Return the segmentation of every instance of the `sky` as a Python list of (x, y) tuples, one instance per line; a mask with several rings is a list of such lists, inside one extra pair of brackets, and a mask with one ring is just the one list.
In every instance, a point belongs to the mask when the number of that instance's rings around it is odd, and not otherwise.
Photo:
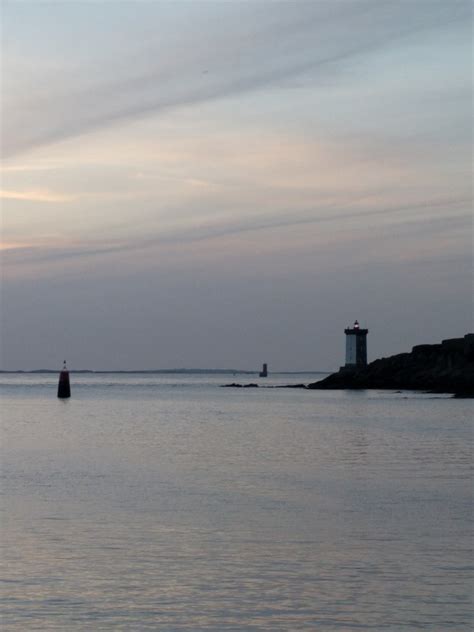
[(463, 0), (345, 0), (213, 2), (3, 0), (1, 7), (1, 224), (2, 256), (0, 369), (59, 368), (66, 357), (71, 369), (156, 369), (191, 367), (257, 369), (265, 361), (273, 371), (335, 370), (344, 362), (344, 328), (358, 319), (368, 330), (368, 360), (408, 350), (415, 344), (434, 343), (472, 331), (472, 4)]

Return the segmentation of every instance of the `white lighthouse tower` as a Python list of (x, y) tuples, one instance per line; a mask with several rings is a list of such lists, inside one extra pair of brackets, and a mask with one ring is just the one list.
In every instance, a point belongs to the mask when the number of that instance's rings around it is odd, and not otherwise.
[(365, 366), (367, 365), (367, 339), (368, 329), (362, 329), (356, 319), (352, 328), (350, 326), (344, 330), (346, 337), (346, 351), (345, 368), (355, 368)]

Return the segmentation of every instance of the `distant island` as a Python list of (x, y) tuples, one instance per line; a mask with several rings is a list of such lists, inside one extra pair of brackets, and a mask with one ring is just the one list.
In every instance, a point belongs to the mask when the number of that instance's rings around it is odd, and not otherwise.
[[(204, 374), (227, 375), (258, 375), (260, 370), (227, 369), (178, 368), (172, 369), (131, 370), (113, 370), (71, 369), (68, 373), (81, 374), (181, 374)], [(58, 374), (61, 369), (33, 369), (29, 370), (0, 370), (0, 374), (36, 374), (40, 373), (47, 374)], [(311, 370), (306, 371), (275, 371), (271, 373), (274, 375), (295, 375), (322, 374), (326, 375), (329, 371)]]
[[(189, 369), (183, 368), (175, 369), (163, 369), (141, 370), (112, 370), (73, 369), (68, 372), (78, 374), (107, 374), (111, 373), (118, 374), (232, 374), (253, 375), (259, 371), (240, 370), (234, 369), (207, 369), (193, 368)], [(35, 369), (31, 370), (0, 370), (0, 373), (23, 373), (27, 374), (46, 373), (59, 373), (59, 369)]]
[(443, 340), (440, 344), (424, 344), (413, 347), (412, 351), (376, 360), (365, 366), (357, 367), (344, 367), (320, 381), (308, 385), (307, 389), (383, 389), (422, 390), (437, 392), (453, 393), (457, 396), (474, 397), (474, 334), (470, 333), (461, 338)]

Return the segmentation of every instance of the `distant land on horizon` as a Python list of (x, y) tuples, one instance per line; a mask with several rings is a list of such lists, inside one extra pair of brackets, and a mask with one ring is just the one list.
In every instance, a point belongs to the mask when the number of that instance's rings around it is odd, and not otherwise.
[[(79, 374), (108, 374), (112, 373), (121, 374), (232, 374), (251, 375), (258, 374), (260, 370), (214, 369), (204, 369), (198, 368), (192, 369), (180, 368), (178, 369), (164, 369), (142, 370), (109, 370), (73, 369), (69, 370), (70, 373)], [(31, 370), (0, 370), (0, 374), (35, 374), (40, 373), (55, 374), (60, 372), (60, 369), (35, 369)], [(289, 374), (297, 375), (302, 374), (327, 374), (331, 371), (312, 370), (310, 371), (270, 371), (268, 375)]]

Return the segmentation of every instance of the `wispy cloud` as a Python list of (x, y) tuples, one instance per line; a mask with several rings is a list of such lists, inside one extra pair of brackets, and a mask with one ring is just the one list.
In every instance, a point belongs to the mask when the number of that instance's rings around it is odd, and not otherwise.
[[(56, 73), (54, 77), (40, 77), (41, 83), (37, 88), (31, 86), (27, 97), (11, 97), (4, 110), (3, 155), (10, 156), (29, 149), (89, 132), (119, 122), (125, 122), (156, 112), (253, 91), (299, 74), (311, 72), (311, 82), (335, 73), (337, 66), (416, 31), (444, 25), (451, 20), (464, 20), (469, 14), (468, 4), (461, 2), (400, 3), (367, 0), (358, 2), (317, 3), (273, 4), (270, 17), (267, 4), (255, 7), (242, 5), (232, 13), (226, 12), (218, 33), (197, 28), (194, 32), (185, 31), (186, 41), (178, 37), (165, 52), (156, 44), (145, 43), (141, 48), (136, 41), (136, 55), (112, 60), (103, 59), (90, 68), (81, 68), (75, 73)], [(43, 87), (45, 81), (48, 85), (48, 94)], [(8, 59), (4, 64), (8, 75)]]
[(24, 191), (8, 190), (2, 189), (0, 192), (0, 199), (19, 200), (33, 202), (39, 202), (60, 203), (72, 201), (76, 199), (76, 196), (67, 194), (63, 194), (48, 190), (49, 189)]
[[(237, 218), (205, 222), (184, 228), (164, 230), (157, 234), (132, 238), (127, 240), (117, 238), (113, 239), (80, 241), (61, 238), (47, 241), (43, 239), (40, 243), (17, 244), (15, 249), (5, 253), (4, 263), (13, 265), (33, 263), (52, 263), (66, 260), (85, 259), (137, 252), (168, 246), (181, 248), (187, 245), (202, 242), (207, 243), (211, 247), (213, 242), (242, 235), (261, 232), (267, 232), (330, 225), (332, 231), (336, 225), (340, 230), (351, 226), (356, 229), (359, 219), (369, 219), (373, 230), (385, 231), (402, 226), (404, 233), (428, 239), (432, 236), (462, 228), (467, 230), (471, 227), (472, 219), (468, 211), (470, 200), (447, 198), (442, 200), (432, 200), (425, 202), (408, 204), (404, 206), (388, 206), (384, 208), (368, 208), (363, 206), (349, 210), (335, 206), (324, 215), (316, 214), (314, 208), (296, 213), (290, 210), (276, 215), (247, 218)], [(359, 231), (359, 238), (372, 240), (372, 233), (367, 234), (364, 223), (364, 230)], [(439, 208), (446, 214), (434, 218), (432, 212)], [(310, 241), (317, 235), (313, 233), (306, 233)], [(237, 252), (239, 247), (234, 245)]]
[(0, 166), (0, 174), (22, 173), (41, 172), (54, 170), (58, 170), (62, 165), (55, 163), (49, 164), (45, 164), (25, 163), (23, 164), (7, 164)]
[(5, 242), (7, 241), (1, 242), (0, 240), (0, 251), (9, 251), (19, 249), (23, 250), (31, 247), (31, 245), (23, 242)]

